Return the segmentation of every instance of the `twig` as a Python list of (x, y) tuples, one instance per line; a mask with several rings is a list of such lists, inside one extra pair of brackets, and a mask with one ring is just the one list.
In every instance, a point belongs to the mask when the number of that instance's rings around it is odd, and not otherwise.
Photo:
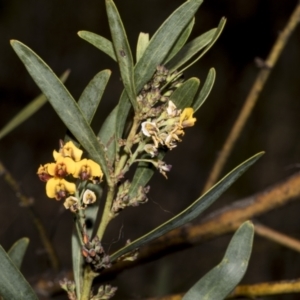
[(21, 190), (17, 182), (16, 181), (5, 167), (0, 160), (0, 176), (2, 176), (11, 189), (15, 192), (16, 197), (20, 200), (20, 205), (26, 207), (33, 222), (39, 234), (42, 243), (45, 249), (48, 254), (52, 268), (57, 272), (59, 268), (59, 261), (57, 255), (53, 246), (39, 217), (32, 207), (32, 199), (24, 195)]
[[(284, 281), (272, 282), (260, 283), (256, 284), (244, 285), (237, 286), (234, 290), (226, 299), (230, 299), (242, 297), (247, 297), (253, 299), (257, 297), (274, 295), (291, 294), (300, 293), (300, 278), (295, 280)], [(147, 298), (147, 300), (181, 300), (184, 294), (176, 294), (174, 295), (170, 295), (161, 297)]]
[(172, 252), (199, 244), (203, 242), (234, 231), (245, 221), (266, 213), (272, 210), (282, 206), (300, 196), (300, 172), (290, 177), (284, 181), (255, 195), (236, 202), (232, 205), (223, 209), (211, 216), (206, 218), (199, 224), (191, 226), (187, 226), (176, 229), (148, 244), (141, 248), (138, 259), (132, 262), (120, 262), (104, 272), (101, 278), (110, 279), (123, 270), (150, 261), (157, 259)]
[(255, 226), (255, 233), (270, 240), (280, 244), (293, 250), (300, 252), (300, 241), (298, 240), (276, 231), (260, 224), (256, 222), (254, 222)]
[(288, 39), (300, 20), (300, 4), (298, 3), (284, 29), (279, 35), (266, 61), (260, 64), (261, 69), (245, 101), (244, 105), (223, 146), (223, 147), (214, 163), (212, 170), (205, 184), (203, 191), (207, 191), (217, 180), (239, 136), (245, 125), (267, 80), (282, 51), (287, 43)]

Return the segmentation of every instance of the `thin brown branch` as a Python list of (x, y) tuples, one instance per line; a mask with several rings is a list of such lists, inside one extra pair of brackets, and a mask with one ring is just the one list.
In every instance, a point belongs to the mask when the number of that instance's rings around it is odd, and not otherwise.
[(32, 205), (33, 201), (32, 198), (28, 197), (23, 194), (19, 185), (10, 173), (5, 167), (0, 160), (0, 176), (3, 176), (3, 178), (10, 188), (14, 191), (17, 198), (20, 202), (20, 206), (26, 207), (31, 219), (35, 226), (39, 234), (42, 243), (45, 249), (48, 254), (51, 265), (53, 269), (57, 271), (59, 268), (59, 261), (57, 255), (53, 246), (49, 238), (44, 226), (41, 221), (39, 217), (35, 211)]
[(280, 244), (293, 250), (300, 252), (300, 241), (296, 239), (264, 226), (263, 225), (256, 222), (254, 222), (255, 226), (255, 233), (270, 240)]
[(283, 31), (279, 35), (275, 43), (272, 48), (266, 61), (260, 63), (261, 69), (245, 101), (244, 105), (223, 146), (223, 147), (214, 163), (212, 170), (204, 187), (203, 192), (207, 191), (217, 180), (232, 150), (246, 123), (269, 76), (279, 57), (287, 43), (290, 36), (300, 20), (300, 5), (299, 2), (289, 19)]
[[(275, 282), (257, 283), (259, 284), (241, 285), (237, 286), (234, 290), (226, 299), (232, 299), (242, 297), (247, 297), (253, 299), (257, 297), (277, 295), (290, 294), (300, 293), (300, 278), (295, 280), (281, 281)], [(147, 300), (181, 300), (184, 294), (175, 294), (161, 297), (147, 298)]]
[(199, 224), (191, 226), (187, 226), (176, 229), (148, 244), (141, 248), (139, 256), (137, 260), (133, 262), (120, 262), (104, 272), (103, 277), (113, 277), (122, 270), (133, 267), (140, 264), (157, 259), (172, 252), (199, 244), (203, 242), (234, 231), (245, 221), (259, 216), (284, 205), (300, 196), (300, 174), (295, 174), (284, 181), (245, 199), (236, 202), (232, 205), (205, 219)]

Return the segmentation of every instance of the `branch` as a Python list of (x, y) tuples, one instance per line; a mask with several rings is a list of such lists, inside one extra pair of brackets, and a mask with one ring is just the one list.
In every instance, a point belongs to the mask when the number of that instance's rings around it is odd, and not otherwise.
[(39, 217), (35, 211), (32, 206), (33, 202), (32, 198), (25, 196), (22, 192), (17, 182), (5, 167), (0, 160), (0, 176), (2, 176), (5, 181), (9, 186), (15, 193), (16, 197), (20, 200), (20, 206), (26, 207), (28, 211), (32, 221), (36, 228), (39, 234), (42, 243), (47, 253), (48, 253), (49, 259), (53, 269), (56, 271), (59, 269), (59, 261), (57, 255), (53, 246), (41, 221)]
[(300, 3), (298, 3), (284, 29), (279, 35), (266, 61), (264, 62), (260, 61), (260, 65), (261, 69), (245, 101), (244, 105), (223, 146), (223, 147), (214, 163), (212, 170), (204, 187), (203, 192), (207, 191), (217, 180), (238, 138), (246, 123), (269, 76), (279, 57), (287, 43), (288, 40), (293, 31), (300, 20)]
[[(262, 283), (247, 285), (243, 285), (237, 286), (234, 290), (226, 299), (232, 299), (242, 297), (246, 297), (252, 299), (263, 296), (279, 295), (286, 294), (291, 294), (300, 293), (300, 278), (295, 280), (284, 281), (272, 282)], [(147, 300), (181, 300), (184, 294), (176, 294), (174, 295), (170, 295), (161, 297), (147, 298)]]

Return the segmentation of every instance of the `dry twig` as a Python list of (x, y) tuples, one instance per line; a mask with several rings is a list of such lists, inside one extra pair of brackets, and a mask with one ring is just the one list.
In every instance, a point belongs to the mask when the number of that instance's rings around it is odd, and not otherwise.
[(238, 138), (246, 123), (269, 76), (293, 31), (300, 20), (300, 3), (298, 3), (284, 29), (279, 35), (269, 54), (268, 59), (264, 62), (260, 61), (260, 65), (261, 69), (245, 101), (244, 105), (229, 134), (214, 164), (211, 172), (204, 187), (203, 192), (207, 191), (217, 180)]

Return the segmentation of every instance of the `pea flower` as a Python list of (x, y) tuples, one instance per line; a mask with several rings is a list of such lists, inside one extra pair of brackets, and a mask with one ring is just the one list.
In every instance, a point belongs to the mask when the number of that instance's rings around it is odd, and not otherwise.
[(180, 117), (179, 123), (183, 128), (195, 126), (194, 125), (196, 121), (196, 118), (193, 118), (193, 114), (194, 112), (193, 108), (185, 108), (181, 114)]
[(69, 182), (64, 179), (56, 178), (52, 178), (47, 181), (46, 186), (46, 193), (49, 198), (54, 198), (59, 201), (63, 198), (67, 197), (70, 194), (74, 194), (76, 190), (76, 187), (74, 183)]
[(53, 176), (56, 177), (62, 178), (66, 176), (66, 175), (73, 174), (75, 171), (76, 164), (70, 157), (66, 157), (58, 156), (56, 162), (57, 163), (49, 163), (48, 166), (48, 173)]
[(103, 175), (103, 173), (101, 169), (99, 164), (98, 164), (92, 160), (88, 159), (84, 159), (76, 163), (76, 167), (72, 177), (79, 178), (82, 180), (94, 180), (98, 178), (102, 179)]
[(73, 196), (69, 196), (66, 200), (65, 199), (64, 206), (66, 209), (70, 209), (70, 211), (75, 212), (77, 212), (79, 208), (79, 202), (77, 198)]
[(48, 169), (49, 164), (45, 164), (44, 166), (40, 165), (40, 167), (39, 167), (37, 172), (38, 176), (41, 181), (46, 182), (51, 178), (53, 177), (49, 174)]
[(76, 147), (72, 141), (69, 141), (60, 148), (58, 153), (55, 149), (53, 152), (53, 156), (56, 162), (60, 157), (69, 157), (73, 159), (75, 162), (80, 161), (83, 151)]

